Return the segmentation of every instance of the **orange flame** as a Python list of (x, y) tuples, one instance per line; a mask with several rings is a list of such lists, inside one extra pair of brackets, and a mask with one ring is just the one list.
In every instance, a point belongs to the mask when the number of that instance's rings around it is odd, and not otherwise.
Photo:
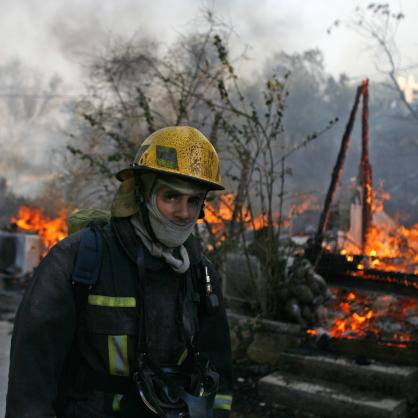
[(18, 214), (12, 217), (10, 222), (15, 224), (20, 230), (37, 233), (42, 239), (46, 249), (50, 248), (60, 240), (66, 237), (68, 233), (68, 229), (66, 220), (68, 211), (65, 208), (60, 210), (58, 217), (54, 218), (51, 218), (45, 215), (43, 209), (39, 208), (31, 208), (27, 206), (19, 207)]
[[(234, 193), (224, 193), (219, 195), (219, 199), (213, 203), (207, 202), (205, 209), (205, 219), (198, 222), (209, 224), (212, 234), (217, 236), (219, 241), (225, 240), (227, 232), (227, 224), (233, 220), (234, 216), (235, 199), (236, 197)], [(317, 208), (317, 196), (304, 197), (298, 202), (292, 204), (286, 216), (280, 216), (280, 211), (273, 211), (272, 216), (273, 226), (278, 228), (280, 220), (285, 229), (288, 227), (293, 217), (301, 214), (308, 209), (313, 207)], [(265, 213), (254, 215), (250, 209), (244, 206), (236, 215), (236, 222), (250, 230), (258, 230), (267, 227), (269, 223), (267, 214)]]
[[(394, 271), (418, 274), (418, 223), (410, 228), (407, 228), (388, 216), (384, 211), (384, 202), (390, 199), (390, 194), (383, 190), (382, 182), (377, 189), (373, 190), (372, 208), (373, 218), (372, 224), (367, 236), (367, 241), (365, 249), (365, 257), (363, 261), (357, 265), (357, 270), (361, 271), (368, 268), (390, 271)], [(340, 250), (340, 254), (344, 255), (350, 263), (353, 261), (353, 255), (360, 255), (360, 250), (347, 242), (344, 248)]]
[[(372, 297), (368, 298), (364, 292), (347, 292), (340, 289), (331, 289), (335, 297), (328, 308), (330, 313), (329, 322), (326, 327), (329, 334), (335, 338), (344, 338), (348, 339), (361, 338), (373, 336), (375, 339), (379, 339), (387, 345), (402, 348), (406, 347), (408, 342), (413, 341), (413, 336), (416, 328), (407, 321), (410, 316), (415, 317), (418, 312), (418, 301), (414, 298), (396, 297), (388, 295), (382, 296), (376, 301), (376, 297)], [(392, 324), (398, 324), (395, 326), (388, 326), (386, 332), (382, 333), (381, 324), (382, 320)], [(307, 330), (308, 334), (312, 335), (316, 334), (316, 330)], [(402, 334), (398, 331), (392, 332), (389, 329), (402, 330)]]

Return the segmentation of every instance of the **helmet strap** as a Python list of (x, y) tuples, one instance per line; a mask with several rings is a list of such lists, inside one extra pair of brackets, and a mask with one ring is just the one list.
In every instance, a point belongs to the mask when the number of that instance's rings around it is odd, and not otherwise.
[(145, 189), (142, 181), (140, 175), (137, 173), (135, 173), (135, 194), (136, 198), (139, 203), (139, 206), (141, 213), (144, 225), (148, 234), (152, 241), (157, 243), (162, 244), (158, 239), (155, 234), (149, 219), (148, 208), (147, 210), (145, 195), (144, 196)]
[[(205, 213), (204, 208), (205, 210), (205, 203), (202, 203), (202, 205), (200, 209), (200, 213), (199, 214), (198, 219), (204, 219), (205, 217)], [(204, 197), (203, 202), (205, 202), (207, 194), (207, 192)]]
[(203, 203), (200, 209), (200, 211), (198, 219), (204, 219), (205, 215), (204, 208), (205, 208), (205, 204)]

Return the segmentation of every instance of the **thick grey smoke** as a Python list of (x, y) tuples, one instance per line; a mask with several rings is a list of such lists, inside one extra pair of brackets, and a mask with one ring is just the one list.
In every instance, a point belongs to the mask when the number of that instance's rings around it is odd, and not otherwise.
[(62, 82), (58, 76), (47, 79), (44, 75), (26, 67), (20, 61), (13, 61), (8, 64), (0, 67), (0, 116), (1, 120), (0, 133), (0, 175), (8, 180), (9, 187), (21, 194), (33, 195), (40, 191), (44, 182), (54, 175), (54, 163), (50, 160), (52, 149), (62, 146), (65, 138), (62, 130), (66, 119), (63, 110), (63, 105), (68, 99), (59, 95)]
[[(8, 179), (9, 186), (19, 193), (33, 193), (39, 190), (43, 182), (54, 174), (52, 151), (65, 147), (66, 132), (70, 131), (69, 121), (72, 101), (82, 93), (87, 77), (86, 67), (90, 61), (101, 54), (104, 46), (112, 37), (121, 37), (125, 39), (149, 37), (163, 43), (170, 43), (182, 33), (187, 33), (199, 26), (199, 12), (206, 6), (213, 9), (227, 23), (232, 25), (236, 34), (231, 40), (235, 55), (242, 51), (244, 45), (250, 45), (247, 54), (250, 60), (239, 68), (252, 84), (268, 59), (273, 60), (276, 52), (283, 50), (289, 53), (319, 47), (324, 53), (324, 71), (332, 73), (336, 79), (341, 71), (355, 76), (375, 74), (375, 70), (362, 40), (344, 31), (328, 36), (325, 30), (334, 19), (347, 16), (359, 2), (347, 2), (343, 0), (323, 0), (316, 2), (277, 0), (262, 0), (257, 3), (239, 0), (198, 2), (191, 0), (180, 1), (169, 7), (165, 1), (129, 0), (75, 0), (63, 2), (22, 0), (18, 2), (3, 0), (3, 12), (0, 18), (0, 37), (8, 41), (2, 43), (1, 59), (2, 77), (0, 81), (0, 146), (2, 150), (0, 157), (0, 173)], [(337, 116), (341, 116), (341, 124), (345, 124), (346, 104), (338, 109), (324, 109), (316, 115), (314, 123), (294, 110), (294, 124), (300, 127), (293, 135), (302, 135), (323, 126), (323, 120)], [(313, 145), (316, 150), (315, 161), (321, 172), (320, 178), (322, 183), (326, 181), (340, 135), (335, 132), (320, 140), (327, 146)], [(408, 30), (418, 14), (418, 4), (403, 4), (406, 18), (400, 33), (399, 44), (406, 54), (414, 48)], [(297, 109), (299, 101), (309, 93), (298, 86), (291, 97), (292, 109)], [(390, 151), (380, 150), (376, 169), (376, 177), (384, 170), (378, 165)], [(389, 168), (396, 188), (397, 180), (394, 164), (389, 161), (385, 166)], [(390, 4), (399, 9), (399, 1), (393, 0)], [(412, 176), (408, 173), (402, 173), (404, 179)], [(389, 135), (386, 130), (378, 135)], [(404, 186), (407, 195), (410, 186)]]

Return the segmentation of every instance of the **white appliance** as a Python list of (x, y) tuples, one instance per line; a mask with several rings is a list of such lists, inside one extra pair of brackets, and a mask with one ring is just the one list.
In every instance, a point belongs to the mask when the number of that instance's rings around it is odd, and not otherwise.
[(19, 277), (32, 272), (35, 267), (39, 264), (44, 247), (41, 239), (37, 234), (14, 233), (12, 232), (0, 231), (0, 274), (15, 277)]

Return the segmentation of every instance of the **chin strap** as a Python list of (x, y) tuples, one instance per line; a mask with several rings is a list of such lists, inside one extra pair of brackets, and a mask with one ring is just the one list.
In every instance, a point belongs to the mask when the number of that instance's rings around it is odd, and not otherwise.
[(152, 241), (157, 243), (162, 244), (158, 239), (155, 234), (150, 222), (148, 211), (146, 204), (145, 197), (144, 192), (145, 194), (145, 189), (142, 181), (140, 176), (137, 172), (135, 175), (135, 196), (138, 202), (139, 202), (139, 206), (141, 213), (144, 225), (149, 236)]
[(206, 191), (204, 198), (203, 199), (202, 207), (201, 205), (199, 216), (198, 219), (204, 219), (205, 217), (205, 213), (204, 208), (205, 210), (205, 204), (204, 202), (206, 201), (207, 193)]

